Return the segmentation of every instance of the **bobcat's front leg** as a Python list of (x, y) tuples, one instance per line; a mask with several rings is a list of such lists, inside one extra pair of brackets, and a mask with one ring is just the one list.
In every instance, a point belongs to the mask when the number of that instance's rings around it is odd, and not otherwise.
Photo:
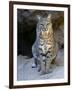
[(46, 62), (46, 68), (45, 72), (48, 73), (49, 73), (53, 70), (50, 70), (50, 68), (52, 60), (47, 59)]
[(41, 67), (41, 71), (40, 74), (42, 75), (46, 73), (45, 71), (46, 67), (46, 61), (44, 56), (42, 56), (42, 58), (40, 62)]

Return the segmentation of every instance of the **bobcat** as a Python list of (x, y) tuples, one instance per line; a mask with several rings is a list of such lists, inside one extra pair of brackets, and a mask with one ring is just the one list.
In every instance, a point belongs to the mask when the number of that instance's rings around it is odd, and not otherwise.
[(56, 55), (56, 44), (54, 38), (54, 34), (52, 26), (51, 18), (51, 14), (50, 14), (46, 17), (48, 18), (41, 18), (38, 23), (37, 25), (36, 34), (37, 36), (35, 37), (37, 37), (35, 42), (32, 47), (32, 51), (35, 62), (35, 65), (38, 69), (39, 72), (40, 70), (42, 74), (47, 73), (48, 73), (52, 62), (53, 62), (54, 59), (55, 61)]

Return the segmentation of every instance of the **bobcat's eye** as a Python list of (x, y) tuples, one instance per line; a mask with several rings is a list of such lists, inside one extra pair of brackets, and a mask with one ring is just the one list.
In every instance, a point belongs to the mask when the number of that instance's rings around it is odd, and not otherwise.
[(46, 28), (48, 27), (49, 23), (47, 23)]
[(43, 28), (42, 31), (43, 31), (47, 30)]
[(39, 27), (40, 32), (41, 31), (44, 31), (44, 25), (42, 23)]

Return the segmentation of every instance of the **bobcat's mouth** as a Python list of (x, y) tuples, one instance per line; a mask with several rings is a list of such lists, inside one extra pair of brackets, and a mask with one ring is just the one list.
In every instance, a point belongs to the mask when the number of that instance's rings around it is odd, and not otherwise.
[(44, 39), (48, 39), (48, 31), (42, 31), (40, 34), (40, 38)]

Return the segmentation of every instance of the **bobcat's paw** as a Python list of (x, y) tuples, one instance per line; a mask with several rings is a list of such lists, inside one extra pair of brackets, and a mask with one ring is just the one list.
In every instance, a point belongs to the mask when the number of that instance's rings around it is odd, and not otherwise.
[(40, 74), (41, 75), (43, 75), (47, 73), (45, 71), (41, 71)]
[(32, 66), (32, 68), (36, 68), (36, 64), (33, 63)]
[(54, 72), (52, 71), (54, 70), (50, 68), (49, 70), (46, 70), (46, 74)]

